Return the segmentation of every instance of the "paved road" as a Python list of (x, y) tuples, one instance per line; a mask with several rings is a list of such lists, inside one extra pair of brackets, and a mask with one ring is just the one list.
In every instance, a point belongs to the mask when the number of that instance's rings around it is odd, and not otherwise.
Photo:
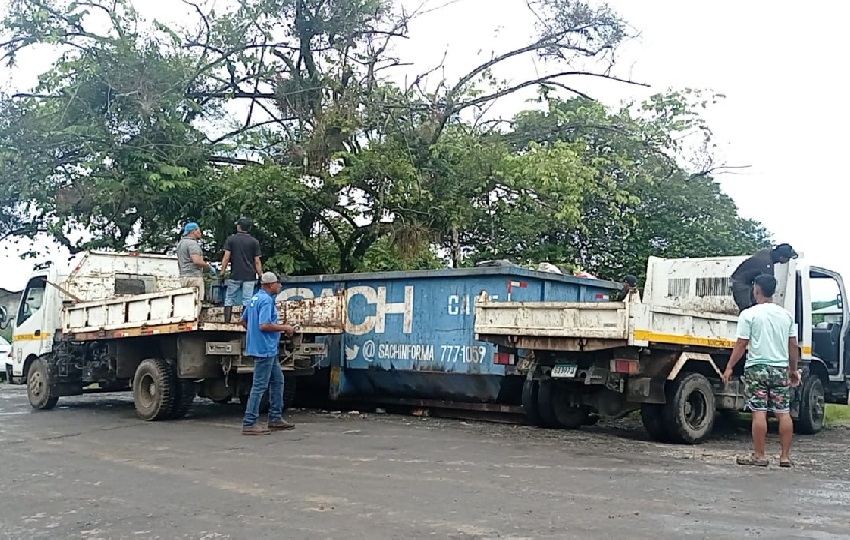
[(146, 423), (136, 419), (129, 398), (118, 395), (62, 399), (54, 412), (30, 412), (22, 387), (0, 386), (0, 454), (1, 458), (0, 537), (17, 538), (491, 538), (847, 538), (850, 533), (850, 468), (846, 443), (850, 430), (836, 430), (802, 441), (796, 470), (736, 468), (732, 457), (746, 440), (737, 434), (699, 447), (662, 446), (646, 441), (640, 430), (628, 425), (603, 426), (579, 432), (546, 431), (520, 426), (383, 415), (293, 413), (298, 429), (266, 437), (241, 437), (238, 406), (224, 407), (198, 401), (188, 419), (176, 422)]

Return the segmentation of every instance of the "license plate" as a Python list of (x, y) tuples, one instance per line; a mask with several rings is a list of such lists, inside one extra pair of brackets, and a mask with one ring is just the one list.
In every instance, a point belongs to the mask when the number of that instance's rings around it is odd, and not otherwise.
[(564, 364), (560, 364), (553, 367), (551, 373), (551, 377), (556, 378), (572, 378), (576, 376), (577, 370), (577, 365)]

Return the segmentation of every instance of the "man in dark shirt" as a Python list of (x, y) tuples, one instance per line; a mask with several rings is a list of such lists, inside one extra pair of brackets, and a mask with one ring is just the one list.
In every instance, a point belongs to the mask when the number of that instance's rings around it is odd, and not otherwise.
[(622, 289), (618, 295), (616, 299), (617, 302), (623, 302), (628, 296), (632, 290), (637, 289), (637, 278), (633, 275), (625, 275), (622, 281)]
[(774, 267), (776, 263), (784, 264), (798, 255), (791, 245), (784, 243), (772, 248), (764, 248), (740, 264), (731, 277), (731, 281), (733, 297), (739, 309), (739, 313), (755, 304), (753, 296), (753, 283), (758, 276), (764, 274), (774, 276)]
[(229, 263), (231, 267), (231, 274), (227, 282), (227, 289), (224, 304), (224, 314), (225, 322), (230, 322), (232, 315), (232, 307), (239, 296), (244, 307), (252, 298), (258, 277), (263, 273), (262, 266), (260, 244), (250, 233), (252, 222), (247, 218), (241, 218), (236, 222), (237, 233), (228, 237), (224, 246), (224, 256), (222, 262), (222, 271), (226, 271)]

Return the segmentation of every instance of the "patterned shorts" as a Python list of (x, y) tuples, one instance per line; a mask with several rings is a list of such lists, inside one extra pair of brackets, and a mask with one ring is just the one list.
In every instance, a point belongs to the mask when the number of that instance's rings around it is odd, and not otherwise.
[(748, 401), (747, 408), (754, 411), (769, 411), (777, 413), (785, 413), (790, 411), (791, 389), (787, 367), (778, 367), (763, 365), (756, 365), (745, 368), (742, 380), (745, 386), (745, 390)]

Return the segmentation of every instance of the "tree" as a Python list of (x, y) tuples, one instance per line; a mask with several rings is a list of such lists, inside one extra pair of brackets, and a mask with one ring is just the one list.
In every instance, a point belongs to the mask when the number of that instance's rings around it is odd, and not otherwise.
[[(568, 141), (585, 145), (583, 156), (596, 172), (593, 196), (585, 198), (582, 205), (580, 227), (570, 230), (554, 226), (544, 237), (551, 262), (573, 261), (583, 268), (608, 278), (619, 279), (624, 272), (642, 276), (648, 256), (695, 257), (751, 253), (767, 244), (770, 236), (758, 223), (740, 218), (734, 202), (724, 194), (711, 174), (723, 166), (715, 165), (711, 155), (712, 134), (699, 115), (699, 110), (713, 102), (713, 97), (691, 90), (654, 95), (643, 104), (627, 104), (618, 111), (610, 112), (598, 103), (581, 98), (563, 100), (543, 94), (546, 110), (519, 113), (506, 136), (515, 149), (525, 148), (531, 142), (546, 144)], [(701, 152), (698, 163), (712, 167), (687, 170), (681, 160), (693, 147)]]
[[(569, 90), (580, 77), (615, 78), (610, 71), (614, 51), (627, 36), (627, 26), (608, 6), (595, 7), (578, 0), (534, 0), (527, 3), (539, 20), (535, 35), (522, 48), (495, 53), (455, 81), (433, 80), (433, 72), (424, 73), (403, 89), (390, 82), (389, 73), (404, 61), (391, 55), (393, 41), (408, 37), (408, 23), (431, 8), (425, 3), (411, 12), (382, 0), (241, 0), (232, 11), (217, 13), (185, 0), (197, 15), (198, 27), (181, 30), (141, 19), (128, 0), (15, 0), (11, 4), (2, 51), (11, 63), (27, 46), (56, 45), (63, 55), (32, 92), (5, 99), (8, 124), (0, 135), (0, 144), (14, 156), (17, 133), (29, 132), (30, 151), (6, 163), (12, 173), (3, 186), (5, 201), (19, 201), (7, 220), (9, 234), (46, 230), (58, 236), (74, 227), (85, 227), (93, 238), (86, 246), (120, 247), (137, 235), (140, 248), (167, 249), (181, 221), (202, 216), (215, 225), (210, 249), (216, 249), (239, 210), (262, 212), (261, 232), (275, 238), (268, 254), (296, 271), (355, 270), (375, 243), (391, 234), (395, 246), (432, 237), (458, 236), (457, 211), (449, 209), (439, 220), (422, 219), (422, 206), (454, 180), (423, 172), (442, 150), (442, 136), (466, 114), (479, 114), (500, 97), (543, 83)], [(500, 82), (492, 73), (503, 64), (535, 58), (542, 61), (543, 73), (531, 81)], [(224, 106), (234, 102), (245, 103), (240, 121), (223, 121)], [(33, 189), (23, 189), (24, 172), (33, 179)], [(257, 173), (263, 185), (246, 182)], [(96, 21), (105, 22), (107, 30), (98, 33)], [(275, 195), (274, 204), (268, 204), (269, 187)], [(419, 189), (421, 201), (408, 200)]]

